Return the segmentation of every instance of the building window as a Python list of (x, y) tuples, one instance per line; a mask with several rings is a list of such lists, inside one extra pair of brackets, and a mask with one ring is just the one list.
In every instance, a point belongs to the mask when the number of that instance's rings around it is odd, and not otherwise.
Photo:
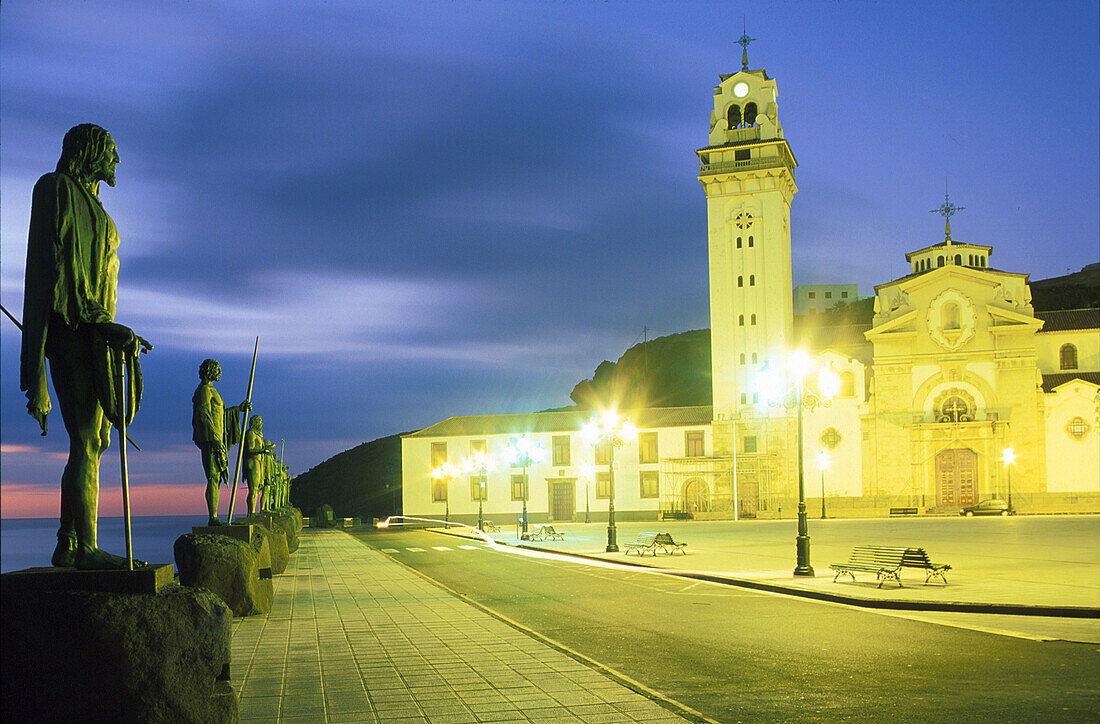
[(742, 249), (742, 237), (737, 237), (736, 240), (736, 248), (740, 249), (741, 247)]
[(853, 372), (849, 371), (842, 371), (839, 376), (840, 383), (839, 392), (839, 397), (855, 397), (855, 376)]
[(1077, 350), (1074, 344), (1066, 344), (1061, 347), (1059, 355), (1060, 363), (1060, 369), (1065, 370), (1076, 370), (1078, 366)]
[(640, 489), (640, 498), (657, 498), (659, 495), (659, 475), (658, 471), (652, 470), (640, 471), (639, 475)]
[(554, 436), (552, 439), (552, 455), (553, 465), (558, 466), (566, 466), (570, 464), (570, 436), (564, 435), (562, 436)]
[(746, 355), (743, 353), (741, 353), (739, 359), (740, 364), (742, 365), (746, 364)]
[(940, 413), (937, 417), (937, 422), (948, 422), (955, 423), (972, 421), (972, 415), (969, 406), (965, 400), (958, 396), (951, 396), (946, 399), (942, 405)]
[(820, 437), (820, 441), (823, 447), (830, 450), (834, 449), (840, 444), (842, 437), (838, 430), (832, 426), (823, 431)]
[(755, 284), (755, 275), (750, 275), (749, 278), (749, 286), (754, 286)]
[(832, 292), (830, 291), (826, 291), (823, 296), (827, 299), (831, 299), (832, 297)]
[(433, 479), (432, 486), (432, 498), (433, 502), (445, 502), (447, 499), (447, 479)]
[(954, 259), (955, 263), (955, 265), (961, 266), (962, 264), (962, 258), (961, 254), (956, 254)]
[(605, 465), (609, 464), (609, 451), (610, 443), (601, 442), (594, 447), (594, 465)]
[(752, 364), (757, 364), (758, 360), (758, 358), (757, 353), (752, 353), (751, 360)]
[(685, 431), (685, 457), (705, 457), (705, 442), (704, 431), (698, 430), (696, 431)]
[(943, 267), (945, 264), (945, 260), (943, 256), (939, 256), (937, 259), (937, 267)]
[(747, 393), (742, 392), (740, 396), (741, 405), (742, 404), (747, 404)]
[(478, 453), (485, 454), (487, 451), (487, 444), (486, 440), (470, 440), (470, 454), (472, 456)]
[(487, 481), (483, 484), (482, 476), (478, 475), (479, 476), (471, 476), (470, 481), (471, 501), (475, 502), (487, 500)]
[(759, 403), (759, 393), (754, 391), (753, 396), (753, 401), (754, 405)]
[(1065, 430), (1067, 434), (1074, 440), (1079, 441), (1089, 434), (1090, 426), (1086, 420), (1080, 416), (1076, 416), (1067, 423)]
[(659, 461), (658, 442), (658, 434), (655, 432), (644, 432), (639, 434), (638, 438), (639, 446), (639, 464), (657, 463)]
[(431, 443), (431, 467), (433, 470), (447, 461), (447, 443), (444, 442)]
[(746, 104), (744, 112), (744, 123), (746, 128), (755, 126), (757, 114), (758, 113), (757, 106), (753, 101)]
[(847, 291), (842, 291), (841, 294), (841, 298), (845, 299), (848, 298), (849, 294)]
[(815, 299), (816, 297), (816, 292), (811, 291), (809, 292), (808, 293), (808, 298), (811, 299)]
[(511, 477), (511, 497), (513, 501), (519, 501), (526, 500), (528, 495), (528, 482), (526, 477), (522, 474), (518, 475), (514, 474)]
[(743, 280), (743, 276), (738, 276), (737, 281), (737, 286), (739, 287), (743, 287), (744, 285)]
[(754, 247), (754, 237), (749, 235), (748, 240), (748, 247), (750, 248)]
[(741, 162), (742, 161), (747, 161), (751, 160), (751, 151), (748, 149), (740, 149), (735, 151), (735, 161)]
[(740, 106), (736, 104), (732, 104), (728, 109), (727, 114), (728, 128), (732, 130), (740, 127), (742, 122), (742, 116)]
[(751, 314), (750, 317), (750, 325), (756, 325), (757, 323), (757, 319), (756, 314)]
[(596, 474), (595, 485), (595, 499), (610, 499), (610, 473), (606, 472), (599, 472)]
[(745, 436), (743, 439), (743, 452), (748, 453), (755, 453), (758, 451), (757, 442), (757, 436)]
[(738, 325), (740, 326), (744, 326), (745, 321), (744, 316), (742, 313), (738, 318)]

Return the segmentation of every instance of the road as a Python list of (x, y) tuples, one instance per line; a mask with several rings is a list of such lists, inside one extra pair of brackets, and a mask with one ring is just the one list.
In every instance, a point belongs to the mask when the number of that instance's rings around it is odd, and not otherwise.
[(535, 559), (495, 550), (466, 540), (423, 531), (392, 530), (355, 533), (364, 542), (471, 600), (721, 722), (759, 721), (954, 722), (966, 720), (1008, 722), (1096, 721), (1100, 705), (1100, 650), (1095, 645), (1033, 641), (955, 628), (850, 608), (645, 572), (604, 568), (581, 562)]

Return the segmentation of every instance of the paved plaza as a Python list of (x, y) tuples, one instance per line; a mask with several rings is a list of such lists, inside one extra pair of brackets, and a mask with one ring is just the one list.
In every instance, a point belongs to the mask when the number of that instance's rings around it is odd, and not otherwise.
[(234, 620), (231, 665), (243, 722), (383, 722), (387, 724), (459, 724), (479, 722), (681, 722), (681, 717), (605, 674), (512, 627), (455, 596), (340, 531), (306, 529), (285, 573), (275, 577), (275, 602), (271, 614)]

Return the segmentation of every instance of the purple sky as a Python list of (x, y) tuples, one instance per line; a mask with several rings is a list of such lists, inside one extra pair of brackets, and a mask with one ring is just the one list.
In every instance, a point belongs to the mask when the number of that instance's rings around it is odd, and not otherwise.
[[(1097, 261), (1100, 53), (1096, 2), (787, 2), (783, 3), (534, 1), (300, 2), (270, 14), (247, 2), (149, 3), (12, 2), (0, 9), (0, 298), (19, 315), (31, 187), (56, 164), (65, 130), (89, 121), (110, 129), (121, 152), (117, 186), (100, 192), (122, 235), (118, 316), (157, 346), (144, 360), (145, 402), (131, 433), (146, 450), (130, 459), (131, 480), (189, 512), (203, 510), (201, 462), (190, 438), (190, 406), (200, 360), (212, 355), (223, 363), (222, 394), (230, 405), (244, 397), (253, 339), (261, 336), (254, 401), (270, 438), (287, 440), (287, 461), (296, 473), (361, 442), (461, 414), (528, 411), (567, 404), (570, 389), (603, 359), (615, 359), (648, 327), (659, 334), (709, 326), (705, 202), (693, 150), (705, 145), (717, 74), (739, 71), (742, 12), (749, 14), (750, 63), (778, 80), (781, 122), (800, 166), (792, 222), (795, 283), (858, 282), (861, 293), (907, 272), (903, 253), (942, 240), (942, 218), (928, 212), (943, 201), (945, 177), (962, 212), (952, 220), (955, 239), (994, 246), (993, 266), (1046, 279)], [(18, 389), (18, 332), (1, 320), (3, 515), (54, 515), (66, 443), (59, 414), (51, 415), (51, 435), (41, 438)], [(118, 481), (115, 447), (102, 465), (104, 486)]]

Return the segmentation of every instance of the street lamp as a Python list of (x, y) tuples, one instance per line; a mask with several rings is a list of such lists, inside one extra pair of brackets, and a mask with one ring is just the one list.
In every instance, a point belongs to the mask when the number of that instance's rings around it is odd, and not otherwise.
[(522, 465), (523, 473), (523, 499), (522, 522), (522, 539), (528, 539), (528, 520), (527, 501), (529, 494), (529, 487), (527, 477), (527, 466), (536, 464), (542, 460), (545, 455), (545, 449), (533, 442), (525, 435), (509, 446), (506, 453), (513, 465)]
[(1016, 456), (1013, 448), (1009, 447), (1003, 450), (1002, 460), (1005, 466), (1008, 492), (1008, 509), (1010, 513), (1014, 512), (1012, 504), (1011, 477), (1011, 465), (1016, 461)]
[(595, 473), (594, 466), (590, 463), (583, 463), (580, 469), (580, 478), (585, 481), (586, 497), (586, 502), (585, 523), (590, 523), (589, 492), (589, 485), (595, 478)]
[(822, 507), (821, 518), (826, 520), (825, 488), (824, 483), (824, 474), (830, 465), (830, 459), (828, 453), (824, 450), (818, 453), (816, 462), (821, 474), (821, 485)]
[(582, 434), (585, 440), (595, 447), (606, 441), (608, 448), (609, 486), (609, 507), (607, 552), (618, 552), (614, 516), (614, 448), (631, 443), (637, 436), (637, 430), (629, 418), (622, 422), (615, 410), (607, 410), (598, 419), (594, 417), (582, 428)]
[(487, 472), (495, 468), (495, 462), (484, 451), (477, 451), (463, 461), (462, 468), (468, 473), (478, 472), (479, 476), (479, 488), (478, 501), (479, 505), (478, 516), (478, 530), (484, 531), (483, 512), (483, 502), (485, 497)]
[(445, 514), (445, 522), (449, 524), (449, 484), (450, 480), (460, 477), (462, 473), (460, 468), (448, 462), (444, 462), (431, 471), (431, 476), (437, 480), (441, 480), (444, 486)]
[[(805, 387), (805, 380), (810, 370), (810, 359), (804, 351), (791, 352), (787, 361), (787, 377), (765, 365), (758, 383), (768, 404), (775, 406), (780, 405), (797, 410), (797, 450), (798, 472), (798, 532), (796, 538), (796, 561), (795, 576), (814, 576), (814, 571), (810, 563), (810, 540), (808, 532), (805, 498), (803, 444), (803, 407), (811, 411), (820, 406), (828, 406), (839, 391), (839, 378), (830, 365), (819, 370), (818, 387), (816, 392)], [(788, 380), (792, 383), (788, 388)]]

